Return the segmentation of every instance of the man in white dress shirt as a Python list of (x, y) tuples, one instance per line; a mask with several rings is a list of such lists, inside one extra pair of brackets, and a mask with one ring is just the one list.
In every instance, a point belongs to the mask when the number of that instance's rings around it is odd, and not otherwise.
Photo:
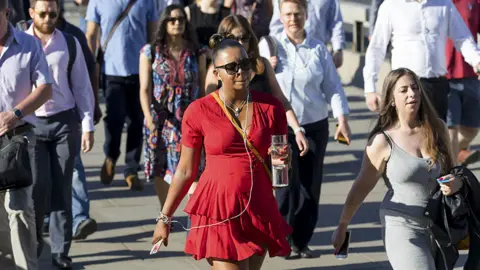
[(480, 52), (477, 47), (470, 32), (451, 0), (386, 0), (379, 8), (377, 21), (366, 55), (365, 66), (363, 71), (365, 86), (366, 103), (371, 111), (379, 110), (380, 99), (375, 87), (380, 67), (384, 61), (387, 47), (390, 42), (392, 46), (392, 70), (402, 67), (411, 69), (420, 77), (422, 86), (428, 94), (440, 117), (445, 120), (447, 116), (449, 84), (445, 77), (447, 73), (445, 53), (445, 48), (448, 36), (453, 40), (457, 49), (461, 52), (465, 59), (476, 71), (480, 69)]

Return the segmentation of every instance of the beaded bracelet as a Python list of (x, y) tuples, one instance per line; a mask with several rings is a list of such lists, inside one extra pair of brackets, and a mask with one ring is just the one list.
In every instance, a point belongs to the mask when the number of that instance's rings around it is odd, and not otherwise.
[(171, 217), (166, 216), (166, 215), (161, 212), (160, 212), (159, 216), (156, 218), (156, 222), (160, 221), (165, 224), (167, 224), (165, 225), (171, 224)]

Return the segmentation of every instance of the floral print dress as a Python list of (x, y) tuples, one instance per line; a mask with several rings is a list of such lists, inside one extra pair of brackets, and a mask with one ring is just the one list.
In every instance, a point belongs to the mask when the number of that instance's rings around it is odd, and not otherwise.
[(173, 57), (169, 55), (169, 51), (166, 47), (161, 49), (158, 45), (152, 53), (152, 46), (149, 44), (143, 47), (141, 52), (152, 61), (152, 76), (153, 80), (152, 87), (152, 102), (150, 110), (156, 126), (156, 131), (152, 133), (145, 122), (144, 129), (145, 149), (144, 153), (145, 171), (145, 176), (148, 181), (152, 181), (156, 177), (160, 177), (170, 184), (179, 161), (181, 145), (181, 124), (183, 115), (188, 105), (197, 98), (199, 93), (198, 80), (198, 71), (197, 54), (201, 52), (193, 52), (187, 49), (181, 52), (179, 62), (175, 61)]

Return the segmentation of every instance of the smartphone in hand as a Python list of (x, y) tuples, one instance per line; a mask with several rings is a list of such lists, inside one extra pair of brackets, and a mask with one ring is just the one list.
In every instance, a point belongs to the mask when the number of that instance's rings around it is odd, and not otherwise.
[(150, 256), (151, 255), (158, 253), (158, 250), (159, 252), (161, 246), (163, 243), (163, 239), (161, 239), (161, 240), (154, 244), (150, 252)]
[(453, 178), (445, 178), (441, 177), (443, 178), (438, 178), (437, 181), (439, 184), (444, 184), (449, 182), (453, 180), (455, 178), (451, 177)]
[(344, 242), (342, 245), (342, 246), (335, 255), (336, 258), (339, 259), (345, 259), (348, 257), (349, 247), (351, 232), (352, 231), (347, 231), (346, 233), (346, 237)]
[[(346, 145), (350, 145), (349, 144), (347, 140), (343, 135), (344, 134), (340, 133), (337, 138), (337, 141), (342, 144)], [(336, 127), (338, 127), (338, 124), (336, 124)]]

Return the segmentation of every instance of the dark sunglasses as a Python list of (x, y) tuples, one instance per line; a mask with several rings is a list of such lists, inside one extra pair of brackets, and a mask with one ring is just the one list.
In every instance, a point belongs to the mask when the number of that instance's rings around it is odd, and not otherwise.
[(238, 42), (244, 43), (248, 43), (250, 40), (250, 35), (234, 36), (233, 33), (231, 39), (233, 39), (237, 41)]
[(236, 62), (232, 62), (222, 66), (215, 66), (216, 69), (222, 68), (230, 75), (235, 75), (241, 68), (243, 72), (244, 71), (248, 71), (252, 69), (253, 63), (253, 59), (249, 58), (243, 58), (245, 59), (241, 59), (237, 64)]
[(186, 21), (185, 17), (169, 17), (171, 18), (167, 18), (166, 21), (170, 23), (175, 23), (177, 21), (180, 23), (184, 23)]
[(58, 14), (56, 13), (58, 12), (36, 12), (39, 17), (43, 19), (48, 15), (50, 19), (51, 18), (52, 20), (52, 18), (56, 18)]

